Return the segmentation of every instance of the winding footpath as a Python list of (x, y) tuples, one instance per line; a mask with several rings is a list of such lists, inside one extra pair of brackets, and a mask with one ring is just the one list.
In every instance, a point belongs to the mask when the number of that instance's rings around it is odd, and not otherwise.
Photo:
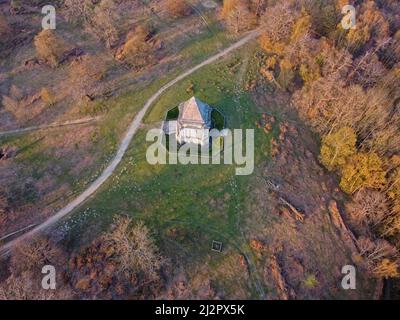
[(55, 214), (28, 232), (8, 242), (0, 247), (0, 252), (4, 254), (8, 253), (10, 249), (20, 241), (27, 239), (43, 231), (56, 223), (61, 219), (69, 214), (80, 205), (84, 202), (99, 189), (102, 184), (111, 176), (122, 159), (127, 149), (135, 134), (140, 126), (145, 115), (153, 103), (168, 89), (180, 81), (201, 68), (212, 63), (241, 47), (258, 36), (260, 31), (256, 30), (249, 33), (243, 38), (237, 42), (222, 51), (183, 73), (176, 78), (160, 88), (157, 92), (150, 97), (131, 123), (121, 143), (115, 156), (109, 165), (95, 181), (80, 195)]
[(79, 125), (91, 123), (98, 121), (101, 117), (92, 117), (88, 118), (84, 118), (75, 120), (71, 120), (61, 123), (54, 123), (47, 125), (42, 125), (23, 128), (0, 132), (0, 137), (9, 135), (13, 135), (25, 133), (35, 131), (48, 129), (64, 127), (69, 126)]

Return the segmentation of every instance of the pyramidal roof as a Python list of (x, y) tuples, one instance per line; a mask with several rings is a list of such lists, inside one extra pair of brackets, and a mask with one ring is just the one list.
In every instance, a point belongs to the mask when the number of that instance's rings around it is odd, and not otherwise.
[(209, 122), (210, 113), (211, 107), (197, 98), (193, 97), (187, 101), (183, 104), (182, 113), (182, 117), (181, 115), (182, 120), (205, 122), (205, 123)]

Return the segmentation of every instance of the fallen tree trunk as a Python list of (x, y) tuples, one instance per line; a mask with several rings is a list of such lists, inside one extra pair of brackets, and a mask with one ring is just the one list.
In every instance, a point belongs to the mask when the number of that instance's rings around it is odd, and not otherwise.
[(291, 204), (288, 201), (281, 197), (279, 197), (279, 201), (283, 204), (287, 206), (291, 211), (294, 214), (296, 221), (299, 221), (303, 223), (304, 221), (305, 216), (299, 211)]

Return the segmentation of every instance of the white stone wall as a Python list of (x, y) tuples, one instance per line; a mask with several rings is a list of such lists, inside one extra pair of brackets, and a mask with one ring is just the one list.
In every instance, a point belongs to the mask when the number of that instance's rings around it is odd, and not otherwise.
[(210, 130), (206, 129), (183, 128), (179, 131), (179, 133), (177, 139), (179, 143), (192, 143), (196, 144), (205, 145), (209, 143), (209, 131)]

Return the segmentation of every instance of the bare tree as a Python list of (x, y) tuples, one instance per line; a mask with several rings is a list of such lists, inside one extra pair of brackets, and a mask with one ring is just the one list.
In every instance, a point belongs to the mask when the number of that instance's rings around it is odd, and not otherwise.
[(72, 22), (76, 22), (82, 19), (84, 23), (89, 23), (93, 14), (93, 1), (91, 0), (65, 0), (64, 4), (65, 8), (65, 13), (67, 20)]
[(105, 42), (108, 49), (115, 45), (119, 37), (118, 22), (118, 17), (116, 14), (116, 5), (113, 0), (102, 0), (99, 5), (95, 7), (93, 16), (92, 21), (92, 30), (97, 36), (99, 38)]
[(376, 53), (380, 48), (380, 47), (373, 50), (370, 50), (362, 56), (358, 58), (354, 61), (354, 67), (352, 71), (348, 76), (348, 83), (357, 83), (361, 85), (365, 88), (368, 88), (373, 86), (382, 80), (387, 71), (383, 64), (380, 61)]
[(56, 265), (58, 261), (63, 259), (63, 254), (61, 250), (50, 242), (49, 240), (43, 237), (39, 237), (29, 241), (30, 242), (22, 242), (13, 248), (11, 256), (11, 264), (10, 268), (13, 274), (18, 275), (26, 271), (29, 272), (40, 272), (40, 271), (44, 265), (49, 264)]
[(140, 69), (151, 63), (154, 59), (153, 53), (154, 49), (153, 44), (149, 41), (150, 35), (149, 31), (145, 28), (139, 25), (135, 30), (127, 35), (127, 39), (125, 44), (122, 49), (121, 53), (119, 55), (119, 59), (123, 60), (127, 64), (136, 69)]
[(267, 3), (267, 1), (265, 0), (251, 0), (250, 3), (251, 9), (252, 7), (252, 12), (253, 12), (257, 15), (255, 16), (260, 16), (264, 11), (266, 7)]
[(265, 13), (261, 18), (261, 25), (263, 33), (270, 41), (275, 43), (280, 42), (285, 42), (289, 40), (292, 34), (293, 28), (298, 17), (299, 17), (300, 13), (297, 7), (293, 2), (289, 1), (278, 2), (275, 6), (267, 9)]
[(250, 3), (246, 0), (224, 0), (223, 16), (228, 27), (236, 33), (239, 33), (243, 31), (248, 30), (255, 26), (256, 22), (256, 15), (251, 11), (250, 7)]
[(86, 96), (92, 98), (104, 89), (104, 85), (101, 85), (101, 80), (106, 76), (107, 72), (107, 63), (102, 56), (92, 55), (87, 54), (71, 64), (69, 76), (70, 81), (76, 95), (80, 99)]
[(370, 226), (373, 228), (378, 227), (388, 216), (390, 212), (389, 203), (386, 197), (382, 192), (373, 190), (363, 189), (356, 193), (351, 202), (346, 205), (346, 208), (351, 217), (357, 224), (361, 225)]
[(357, 132), (356, 124), (361, 121), (362, 112), (366, 98), (365, 94), (360, 86), (353, 86), (347, 87), (343, 80), (337, 79), (336, 75), (332, 75), (321, 78), (309, 84), (309, 86), (295, 92), (293, 96), (294, 104), (298, 110), (301, 117), (306, 121), (318, 132), (324, 134), (329, 134), (341, 127), (345, 126), (354, 128)]
[(57, 35), (53, 30), (45, 29), (47, 30), (43, 30), (35, 37), (34, 42), (38, 58), (45, 60), (49, 65), (53, 67), (57, 67), (66, 48), (65, 44), (62, 38)]
[(47, 290), (43, 289), (41, 284), (42, 280), (42, 273), (34, 273), (31, 271), (25, 271), (18, 275), (12, 274), (6, 279), (0, 283), (0, 300), (64, 300), (73, 298), (73, 294), (69, 285), (65, 284), (61, 285), (62, 281), (57, 281), (57, 285), (56, 290)]
[(18, 276), (11, 275), (4, 281), (0, 283), (0, 300), (50, 300), (56, 298), (56, 291), (52, 290), (45, 290), (40, 287), (40, 280), (36, 277), (30, 272), (24, 272)]
[(159, 276), (159, 271), (163, 262), (163, 261), (153, 240), (148, 229), (144, 224), (140, 222), (135, 225), (132, 224), (132, 219), (124, 217), (117, 217), (114, 222), (114, 226), (113, 230), (105, 235), (105, 241), (109, 242), (114, 248), (116, 253), (115, 258), (118, 264), (119, 273), (120, 272), (126, 275), (137, 272), (143, 273), (151, 281), (157, 280)]
[(95, 3), (91, 0), (65, 0), (66, 16), (69, 21), (78, 22), (82, 22), (85, 29), (93, 34), (98, 38), (104, 42), (107, 48), (114, 46), (119, 38), (119, 28), (120, 22), (118, 21), (117, 4), (114, 0), (102, 0)]
[(374, 241), (366, 237), (360, 237), (357, 241), (360, 250), (360, 254), (366, 258), (371, 262), (375, 262), (384, 258), (394, 258), (398, 256), (398, 253), (395, 247), (385, 240), (379, 239)]
[(57, 290), (46, 290), (42, 288), (42, 275), (41, 270), (46, 265), (53, 265), (58, 271), (61, 270), (66, 258), (62, 250), (43, 237), (32, 239), (28, 242), (21, 242), (11, 250), (11, 258), (9, 264), (9, 271), (10, 275), (0, 283), (0, 300), (36, 300), (59, 299), (67, 299), (73, 297), (69, 285), (63, 281), (61, 272), (56, 272)]
[(399, 263), (399, 255), (395, 247), (385, 240), (379, 239), (374, 241), (366, 237), (360, 237), (357, 241), (361, 256), (365, 258), (368, 269), (377, 277), (398, 277), (399, 275), (398, 269)]

